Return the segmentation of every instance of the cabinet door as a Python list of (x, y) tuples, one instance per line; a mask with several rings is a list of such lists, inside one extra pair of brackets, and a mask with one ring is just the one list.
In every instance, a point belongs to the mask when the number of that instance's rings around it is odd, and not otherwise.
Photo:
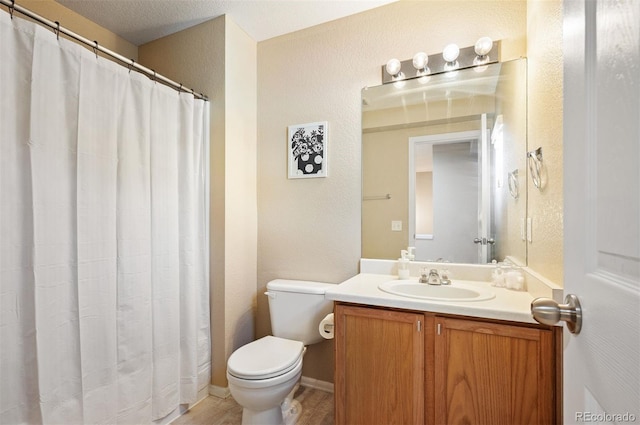
[(335, 308), (335, 341), (336, 363), (335, 392), (336, 424), (346, 424), (350, 425), (363, 424), (369, 425), (380, 424), (422, 424), (424, 420), (424, 338), (422, 329), (424, 322), (424, 314), (393, 311), (381, 309), (339, 305)]
[(556, 398), (554, 333), (550, 330), (438, 317), (436, 321), (435, 350), (435, 414), (436, 424), (476, 424), (499, 425), (550, 424), (556, 422), (555, 403)]

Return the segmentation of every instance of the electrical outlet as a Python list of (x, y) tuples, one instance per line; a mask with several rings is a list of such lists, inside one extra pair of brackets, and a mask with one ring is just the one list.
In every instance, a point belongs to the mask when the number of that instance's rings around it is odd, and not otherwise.
[(391, 222), (391, 230), (394, 231), (402, 231), (402, 221), (397, 221), (395, 220)]

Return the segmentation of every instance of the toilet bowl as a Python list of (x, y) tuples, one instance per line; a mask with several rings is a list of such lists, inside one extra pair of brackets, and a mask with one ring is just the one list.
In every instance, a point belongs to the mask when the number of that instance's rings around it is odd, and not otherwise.
[(318, 325), (324, 316), (332, 310), (332, 302), (324, 300), (324, 292), (330, 284), (315, 282), (276, 280), (267, 284), (271, 321), (274, 335), (266, 336), (243, 346), (232, 353), (227, 362), (227, 378), (232, 396), (243, 408), (242, 425), (294, 425), (301, 412), (301, 405), (292, 398), (302, 373), (302, 361), (307, 345), (319, 342), (322, 338), (318, 331)]
[(267, 336), (242, 347), (232, 354), (228, 361), (227, 376), (230, 390), (234, 398), (243, 408), (242, 424), (247, 425), (282, 424), (286, 423), (281, 405), (297, 384), (301, 376), (304, 347), (301, 342), (284, 339), (271, 336)]

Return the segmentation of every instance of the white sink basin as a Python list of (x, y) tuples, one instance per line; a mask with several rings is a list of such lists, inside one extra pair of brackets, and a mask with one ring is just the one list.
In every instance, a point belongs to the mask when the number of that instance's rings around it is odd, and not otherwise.
[(412, 298), (424, 299), (442, 301), (453, 301), (457, 302), (480, 301), (488, 300), (494, 298), (495, 294), (490, 290), (462, 283), (458, 283), (454, 282), (450, 285), (435, 285), (423, 284), (415, 281), (403, 280), (393, 280), (382, 283), (377, 287), (382, 291), (396, 295)]

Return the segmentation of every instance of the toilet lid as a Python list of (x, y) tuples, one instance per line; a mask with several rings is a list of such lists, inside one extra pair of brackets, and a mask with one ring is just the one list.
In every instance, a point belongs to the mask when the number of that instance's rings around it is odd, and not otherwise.
[(262, 338), (241, 347), (232, 354), (229, 359), (227, 364), (228, 372), (232, 375), (239, 378), (252, 380), (265, 379), (281, 375), (287, 372), (297, 364), (303, 353), (304, 347), (302, 342), (271, 336), (267, 336)]

